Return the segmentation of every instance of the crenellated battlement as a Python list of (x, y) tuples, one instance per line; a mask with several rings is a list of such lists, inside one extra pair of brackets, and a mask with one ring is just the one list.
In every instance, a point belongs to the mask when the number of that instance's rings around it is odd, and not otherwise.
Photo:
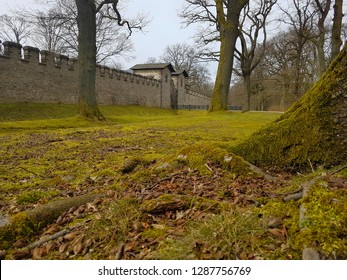
[[(22, 47), (22, 45), (14, 42), (7, 41), (3, 43), (4, 51), (3, 58), (19, 60), (23, 62), (37, 64), (46, 66), (50, 67), (66, 69), (73, 71), (78, 68), (78, 60), (75, 58), (69, 58), (68, 56), (59, 54), (45, 50), (40, 51), (37, 47), (27, 46)], [(156, 79), (136, 74), (130, 73), (129, 72), (101, 65), (96, 65), (97, 73), (102, 77), (114, 78), (120, 80), (135, 82), (139, 84), (151, 86), (160, 86), (161, 81)]]
[[(4, 103), (21, 102), (64, 103), (74, 103), (78, 102), (77, 88), (78, 59), (29, 46), (23, 46), (17, 43), (7, 41), (3, 43), (2, 52), (0, 52), (0, 102)], [(210, 99), (204, 95), (188, 90), (185, 85), (186, 76), (179, 73), (173, 73), (174, 69), (170, 64), (158, 64), (159, 68), (151, 64), (152, 68), (129, 72), (101, 65), (96, 65), (96, 91), (99, 104), (110, 105), (138, 105), (154, 107), (175, 108), (182, 104), (199, 105), (207, 105)]]

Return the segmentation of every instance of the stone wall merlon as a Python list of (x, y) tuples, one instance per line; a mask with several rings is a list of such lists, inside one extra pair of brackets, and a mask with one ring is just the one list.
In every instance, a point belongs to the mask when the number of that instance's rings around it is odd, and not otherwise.
[(39, 63), (39, 58), (40, 50), (37, 48), (36, 48), (29, 46), (25, 46), (24, 48), (23, 46), (24, 56), (24, 60), (28, 62), (34, 62)]
[(22, 45), (18, 43), (7, 41), (6, 40), (3, 44), (4, 48), (4, 56), (5, 56), (12, 59), (12, 58), (20, 60), (21, 58), (21, 53)]

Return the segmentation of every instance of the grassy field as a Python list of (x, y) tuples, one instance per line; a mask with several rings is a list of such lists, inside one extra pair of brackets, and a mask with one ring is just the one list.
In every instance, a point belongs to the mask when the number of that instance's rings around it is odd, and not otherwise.
[[(22, 104), (18, 105), (0, 105), (0, 181), (1, 219), (5, 221), (8, 214), (14, 227), (0, 231), (1, 254), (8, 259), (116, 259), (297, 259), (301, 257), (301, 248), (308, 242), (318, 242), (326, 254), (337, 254), (344, 257), (346, 246), (346, 237), (341, 238), (343, 227), (332, 235), (330, 231), (333, 227), (344, 223), (346, 216), (341, 209), (346, 206), (345, 192), (339, 189), (332, 193), (328, 187), (321, 187), (322, 197), (339, 200), (335, 207), (327, 208), (324, 215), (334, 216), (334, 225), (316, 224), (309, 229), (317, 231), (317, 227), (325, 227), (320, 237), (314, 232), (301, 234), (298, 221), (300, 201), (282, 202), (282, 194), (297, 188), (306, 177), (294, 177), (278, 173), (276, 181), (269, 181), (254, 173), (243, 160), (232, 153), (233, 146), (264, 125), (279, 117), (281, 113), (252, 112), (248, 113), (230, 112), (209, 114), (205, 111), (179, 111), (140, 107), (118, 106), (100, 107), (106, 118), (106, 122), (89, 122), (75, 115), (76, 108), (72, 105)], [(61, 201), (95, 193), (100, 197), (82, 205), (76, 205), (59, 214), (52, 220), (33, 225), (24, 214), (57, 201)], [(62, 235), (37, 246), (29, 247), (34, 241), (58, 233)], [(345, 182), (341, 174), (338, 183)], [(326, 219), (322, 212), (318, 219)]]

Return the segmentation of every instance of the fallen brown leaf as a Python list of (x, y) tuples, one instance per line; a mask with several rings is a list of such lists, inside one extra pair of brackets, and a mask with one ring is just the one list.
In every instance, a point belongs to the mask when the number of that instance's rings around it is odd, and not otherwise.
[(46, 248), (44, 247), (39, 247), (32, 250), (32, 258), (36, 260), (38, 260), (43, 259), (41, 258), (47, 254)]

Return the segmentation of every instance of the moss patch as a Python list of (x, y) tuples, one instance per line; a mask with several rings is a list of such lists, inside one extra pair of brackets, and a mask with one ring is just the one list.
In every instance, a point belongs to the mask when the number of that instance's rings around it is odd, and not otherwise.
[(347, 255), (347, 202), (346, 193), (344, 190), (338, 191), (334, 191), (330, 189), (325, 181), (321, 181), (311, 188), (304, 202), (305, 204), (307, 218), (304, 220), (302, 225), (304, 228), (298, 241), (299, 243), (303, 242), (307, 245), (315, 247), (322, 250), (325, 256), (334, 257), (340, 259), (346, 259)]
[(41, 228), (40, 224), (35, 223), (26, 213), (21, 212), (13, 216), (10, 220), (10, 224), (6, 225), (7, 226), (0, 227), (0, 248), (1, 250), (10, 248), (13, 242), (18, 239), (31, 237), (34, 234)]
[(184, 148), (180, 151), (175, 160), (178, 163), (187, 163), (189, 167), (193, 169), (198, 169), (202, 174), (211, 173), (213, 166), (217, 166), (229, 172), (231, 176), (237, 177), (256, 176), (255, 172), (251, 169), (248, 163), (241, 157), (233, 154), (215, 144), (205, 143), (203, 144), (196, 144), (186, 148)]

